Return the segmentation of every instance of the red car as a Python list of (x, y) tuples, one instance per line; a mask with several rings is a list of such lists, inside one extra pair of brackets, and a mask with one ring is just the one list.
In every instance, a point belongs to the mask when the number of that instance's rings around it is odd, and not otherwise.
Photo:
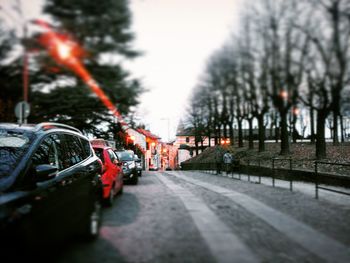
[(115, 195), (123, 192), (123, 174), (121, 166), (122, 166), (122, 162), (120, 162), (112, 149), (104, 140), (98, 139), (96, 140), (91, 140), (92, 146), (96, 154), (101, 160), (103, 164), (103, 173), (101, 178), (104, 187), (103, 192), (103, 198), (108, 206), (112, 206), (114, 199)]

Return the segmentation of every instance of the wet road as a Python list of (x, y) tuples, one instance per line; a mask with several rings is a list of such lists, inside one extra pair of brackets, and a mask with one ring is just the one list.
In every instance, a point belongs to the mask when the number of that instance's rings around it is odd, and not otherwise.
[(140, 178), (138, 186), (126, 185), (122, 195), (117, 197), (113, 207), (104, 209), (103, 223), (99, 239), (91, 243), (73, 243), (66, 246), (56, 258), (58, 262), (350, 262), (350, 203), (341, 205), (323, 200), (316, 200), (302, 193), (291, 192), (286, 189), (272, 187), (234, 180), (230, 178), (191, 172), (147, 172)]

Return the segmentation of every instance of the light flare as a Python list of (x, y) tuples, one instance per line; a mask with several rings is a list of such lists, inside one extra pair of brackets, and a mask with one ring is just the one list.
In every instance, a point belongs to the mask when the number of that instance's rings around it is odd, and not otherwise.
[(68, 59), (72, 54), (71, 53), (71, 47), (70, 47), (67, 45), (63, 43), (58, 43), (58, 53), (61, 59), (64, 60)]
[(122, 116), (115, 105), (111, 101), (108, 97), (81, 62), (79, 58), (83, 56), (84, 53), (80, 47), (66, 36), (53, 31), (50, 25), (44, 21), (38, 20), (34, 22), (43, 28), (47, 31), (41, 35), (39, 39), (39, 43), (46, 48), (51, 56), (57, 63), (62, 65), (74, 73), (83, 80), (83, 81), (90, 89), (94, 93), (95, 93), (100, 100), (109, 111), (115, 116), (125, 132), (128, 126), (126, 122), (124, 121)]

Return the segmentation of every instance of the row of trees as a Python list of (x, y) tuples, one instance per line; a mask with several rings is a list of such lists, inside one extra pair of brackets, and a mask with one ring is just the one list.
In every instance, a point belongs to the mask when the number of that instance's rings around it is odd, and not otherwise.
[[(77, 127), (87, 134), (91, 134), (104, 137), (111, 133), (116, 134), (120, 126), (111, 124), (114, 120), (100, 101), (90, 93), (87, 87), (80, 79), (64, 68), (56, 64), (38, 44), (37, 39), (40, 32), (33, 33), (29, 36), (16, 36), (6, 24), (0, 23), (0, 78), (1, 82), (0, 113), (1, 121), (15, 122), (14, 111), (15, 104), (22, 99), (22, 69), (21, 52), (15, 52), (21, 48), (29, 51), (29, 67), (30, 89), (29, 99), (32, 110), (29, 121), (34, 123), (44, 121), (55, 121), (65, 123)], [(53, 0), (44, 0), (43, 12), (51, 17), (52, 24), (56, 30), (74, 40), (81, 45), (84, 51), (84, 64), (98, 83), (124, 116), (132, 115), (132, 110), (138, 103), (138, 97), (143, 91), (141, 83), (130, 74), (122, 65), (122, 60), (135, 58), (139, 54), (131, 46), (134, 35), (130, 30), (131, 16), (127, 0), (108, 0), (97, 2), (86, 0), (73, 0), (69, 1)], [(18, 9), (19, 0), (14, 7)], [(101, 127), (108, 127), (102, 130)]]
[(338, 123), (342, 124), (342, 116), (350, 114), (348, 105), (350, 77), (350, 2), (346, 0), (259, 0), (248, 6), (241, 18), (239, 33), (210, 57), (204, 73), (192, 95), (189, 109), (188, 120), (194, 128), (197, 145), (204, 137), (215, 138), (217, 144), (222, 136), (229, 138), (234, 142), (234, 124), (238, 129), (238, 146), (243, 147), (242, 125), (246, 121), (249, 126), (249, 147), (253, 149), (253, 123), (257, 123), (259, 132), (259, 151), (265, 151), (265, 131), (267, 124), (277, 129), (276, 135), (281, 139), (281, 155), (290, 154), (290, 134), (296, 140), (298, 132), (295, 124), (302, 108), (307, 109), (309, 119), (312, 142), (316, 141), (316, 158), (326, 158), (325, 127), (327, 117), (333, 116), (333, 143), (338, 144)]

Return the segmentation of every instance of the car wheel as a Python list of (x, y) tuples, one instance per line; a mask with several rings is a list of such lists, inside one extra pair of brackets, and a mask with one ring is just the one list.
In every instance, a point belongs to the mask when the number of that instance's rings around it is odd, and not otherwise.
[(133, 185), (137, 185), (138, 183), (138, 175), (137, 174), (133, 176), (131, 183)]
[(123, 185), (122, 185), (118, 193), (119, 195), (123, 194)]
[(110, 191), (108, 198), (105, 199), (105, 202), (108, 207), (111, 207), (113, 205), (115, 196), (115, 190), (114, 185), (113, 185)]
[(99, 200), (95, 200), (92, 211), (89, 215), (86, 222), (82, 236), (85, 240), (90, 241), (96, 239), (99, 235), (99, 231), (101, 223), (101, 214), (102, 210), (101, 207), (101, 203)]

